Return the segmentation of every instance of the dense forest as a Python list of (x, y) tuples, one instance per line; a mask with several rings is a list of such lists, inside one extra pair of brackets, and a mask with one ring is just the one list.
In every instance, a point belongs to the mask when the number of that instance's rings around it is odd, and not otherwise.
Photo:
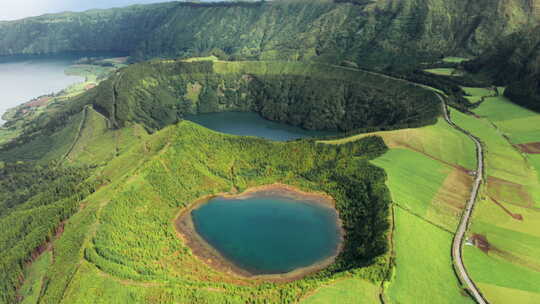
[(110, 79), (99, 89), (107, 91), (113, 86), (114, 98), (97, 98), (94, 104), (120, 127), (129, 122), (141, 123), (152, 131), (179, 120), (185, 114), (231, 111), (255, 111), (268, 119), (316, 130), (333, 130), (348, 131), (361, 128), (433, 123), (440, 112), (439, 102), (433, 94), (401, 82), (368, 73), (321, 64), (306, 64), (290, 62), (212, 62), (208, 61), (189, 63), (181, 61), (157, 61), (130, 66)]
[(86, 196), (94, 191), (98, 181), (86, 183), (89, 173), (87, 169), (63, 167), (55, 163), (39, 166), (27, 163), (4, 163), (0, 168), (0, 232), (0, 270), (0, 303), (13, 303), (16, 295), (16, 289), (24, 279), (23, 274), (24, 267), (43, 251), (47, 249), (45, 243), (53, 240), (61, 223), (79, 210), (79, 204)]
[(465, 65), (468, 71), (479, 74), (492, 80), (498, 85), (504, 86), (508, 86), (505, 95), (515, 103), (533, 110), (540, 111), (540, 25), (532, 28), (528, 28), (505, 37), (493, 48), (481, 56)]
[(540, 112), (540, 74), (535, 74), (530, 76), (526, 77), (522, 80), (513, 83), (506, 89), (504, 94), (511, 100), (517, 104), (535, 111)]
[(313, 60), (335, 63), (350, 62), (363, 66), (382, 68), (397, 65), (414, 65), (420, 62), (437, 59), (450, 53), (479, 54), (493, 45), (497, 38), (515, 32), (533, 17), (533, 9), (519, 0), (446, 1), (440, 0), (427, 2), (419, 0), (381, 1), (332, 1), (328, 0), (306, 1), (270, 1), (246, 3), (187, 3), (179, 2), (106, 10), (95, 10), (83, 13), (66, 13), (32, 18), (0, 24), (0, 55), (17, 54), (37, 54), (82, 51), (126, 51), (138, 59), (161, 57), (190, 57), (213, 54), (225, 59), (290, 60)]
[(527, 28), (523, 30), (504, 37), (491, 49), (477, 58), (465, 64), (466, 69), (473, 73), (481, 73), (491, 78), (498, 85), (506, 85), (513, 82), (521, 80), (529, 76), (540, 72), (540, 68), (538, 64), (540, 60), (540, 25), (532, 28)]

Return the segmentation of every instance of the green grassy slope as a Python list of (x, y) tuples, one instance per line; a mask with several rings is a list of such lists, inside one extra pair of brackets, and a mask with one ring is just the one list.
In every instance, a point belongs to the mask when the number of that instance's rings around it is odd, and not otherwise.
[(378, 303), (379, 299), (379, 286), (360, 279), (344, 279), (333, 283), (318, 290), (300, 303), (305, 304), (319, 304), (332, 303), (337, 301), (344, 304), (369, 304)]
[(336, 144), (341, 144), (357, 140), (366, 136), (375, 135), (382, 137), (390, 148), (407, 149), (418, 152), (443, 163), (450, 164), (468, 169), (472, 169), (475, 167), (474, 146), (466, 136), (449, 126), (441, 116), (434, 125), (419, 128), (377, 132), (355, 135), (341, 139), (324, 141), (327, 143)]
[[(387, 184), (391, 192), (395, 207), (394, 255), (396, 263), (392, 279), (385, 284), (384, 295), (387, 303), (471, 303), (470, 299), (463, 291), (452, 269), (452, 263), (449, 252), (454, 232), (464, 205), (469, 196), (472, 179), (466, 172), (475, 167), (474, 144), (465, 136), (448, 125), (442, 118), (437, 124), (417, 129), (407, 129), (375, 133), (383, 138), (391, 150), (384, 155), (371, 162), (385, 169), (388, 175)], [(328, 142), (335, 144), (345, 143), (362, 138), (365, 134)]]
[[(457, 226), (460, 209), (449, 209), (446, 205), (449, 201), (442, 202), (438, 197), (448, 180), (452, 181), (455, 177), (451, 174), (453, 167), (414, 151), (403, 149), (393, 149), (371, 162), (385, 169), (389, 176), (387, 184), (391, 192), (395, 207), (395, 230), (393, 235), (395, 258), (395, 266), (394, 275), (390, 282), (386, 284), (385, 296), (390, 303), (400, 303), (404, 302), (427, 303), (435, 302), (440, 303), (471, 303), (470, 299), (464, 295), (455, 276), (451, 267), (452, 263), (449, 254), (453, 232)], [(453, 184), (452, 191), (461, 192), (465, 197), (458, 198), (457, 203), (462, 208), (464, 200), (467, 194), (468, 187), (457, 187)], [(432, 290), (429, 294), (423, 293), (427, 289)]]
[(431, 202), (451, 169), (443, 164), (437, 161), (415, 152), (403, 149), (392, 149), (391, 151), (373, 161), (373, 163), (385, 169), (389, 177), (387, 184), (393, 192), (393, 200), (401, 207), (423, 217), (426, 215)]
[(396, 265), (395, 276), (391, 282), (385, 294), (391, 303), (474, 303), (464, 291), (460, 288), (459, 283), (452, 269), (452, 262), (449, 255), (452, 237), (451, 233), (441, 230), (400, 208), (396, 208), (396, 226), (395, 237)]
[[(475, 211), (470, 231), (469, 238), (475, 240), (477, 247), (467, 246), (464, 253), (465, 261), (471, 275), (487, 298), (493, 303), (505, 303), (509, 301), (518, 301), (522, 303), (535, 303), (540, 297), (539, 290), (530, 282), (535, 282), (540, 266), (538, 255), (540, 251), (537, 223), (540, 218), (538, 207), (540, 181), (536, 154), (528, 154), (523, 152), (515, 145), (540, 141), (540, 133), (538, 129), (539, 114), (519, 106), (502, 96), (488, 98), (474, 111), (478, 118), (468, 117), (452, 111), (455, 120), (484, 141), (486, 148), (487, 172), (488, 180)], [(477, 94), (486, 94), (480, 90), (477, 90)], [(485, 240), (479, 241), (479, 235)]]
[(536, 303), (540, 297), (540, 291), (536, 283), (540, 278), (539, 272), (522, 266), (511, 263), (498, 257), (486, 257), (486, 255), (476, 248), (466, 247), (464, 251), (464, 256), (466, 260), (472, 276), (479, 284), (483, 291), (492, 303), (506, 303), (509, 301), (517, 301), (520, 303)]
[[(189, 122), (183, 122), (146, 137), (127, 137), (131, 147), (120, 151), (119, 155), (94, 172), (94, 176), (106, 182), (95, 193), (83, 199), (79, 211), (66, 222), (64, 232), (59, 239), (53, 242), (53, 261), (48, 269), (45, 283), (47, 287), (41, 290), (40, 303), (106, 303), (114, 300), (141, 303), (156, 301), (168, 301), (198, 303), (239, 303), (248, 300), (255, 303), (272, 302), (294, 302), (320, 286), (344, 276), (379, 282), (385, 277), (387, 269), (386, 236), (388, 225), (388, 194), (384, 184), (385, 176), (383, 171), (369, 164), (368, 160), (381, 154), (386, 149), (382, 141), (374, 137), (343, 146), (322, 145), (307, 141), (284, 143), (272, 143), (261, 139), (237, 137), (215, 133)], [(179, 212), (200, 196), (235, 189), (241, 191), (249, 187), (277, 182), (287, 183), (308, 190), (326, 192), (334, 196), (347, 232), (344, 250), (332, 266), (312, 276), (288, 284), (263, 284), (216, 271), (194, 256), (184, 242), (177, 235), (172, 221)], [(101, 142), (89, 136), (82, 142), (89, 146)], [(88, 159), (84, 152), (77, 152), (84, 159)]]
[[(393, 235), (395, 266), (394, 273), (389, 283), (385, 283), (384, 296), (387, 303), (462, 303), (471, 303), (470, 299), (464, 294), (452, 269), (452, 262), (449, 254), (453, 232), (456, 228), (461, 210), (468, 197), (472, 180), (467, 174), (465, 168), (474, 168), (475, 164), (473, 143), (466, 137), (449, 126), (444, 120), (440, 119), (437, 124), (421, 128), (372, 133), (382, 137), (391, 149), (384, 155), (372, 161), (376, 165), (384, 168), (388, 175), (388, 184), (395, 206), (395, 230)], [(367, 136), (364, 134), (343, 139), (325, 142), (335, 144), (342, 144)], [(427, 295), (423, 290), (431, 290)]]

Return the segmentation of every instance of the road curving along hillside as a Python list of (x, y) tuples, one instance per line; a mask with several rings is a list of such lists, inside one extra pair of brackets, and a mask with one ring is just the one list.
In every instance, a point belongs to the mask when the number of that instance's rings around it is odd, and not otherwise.
[(482, 144), (480, 139), (458, 126), (452, 121), (444, 99), (441, 95), (437, 94), (443, 105), (443, 111), (445, 120), (454, 128), (468, 136), (476, 144), (477, 160), (477, 169), (475, 173), (475, 178), (469, 199), (466, 205), (453, 241), (452, 248), (452, 256), (454, 263), (455, 270), (460, 280), (467, 288), (469, 292), (478, 304), (487, 304), (488, 302), (481, 293), (469, 275), (466, 269), (463, 261), (462, 252), (463, 244), (477, 199), (480, 187), (483, 181), (484, 167), (484, 157)]
[[(466, 130), (455, 124), (452, 120), (449, 113), (447, 104), (446, 97), (435, 91), (433, 93), (440, 99), (443, 109), (443, 115), (445, 120), (450, 126), (469, 137), (475, 143), (477, 155), (477, 168), (475, 172), (475, 178), (469, 199), (462, 214), (458, 228), (454, 236), (451, 253), (455, 271), (460, 281), (478, 304), (486, 304), (490, 303), (485, 298), (469, 275), (463, 261), (462, 251), (463, 245), (477, 199), (479, 190), (483, 181), (484, 171), (484, 152), (481, 140)], [(370, 71), (364, 71), (371, 74), (382, 76), (392, 79), (402, 81), (420, 87), (427, 89), (433, 89), (433, 88), (417, 83)]]

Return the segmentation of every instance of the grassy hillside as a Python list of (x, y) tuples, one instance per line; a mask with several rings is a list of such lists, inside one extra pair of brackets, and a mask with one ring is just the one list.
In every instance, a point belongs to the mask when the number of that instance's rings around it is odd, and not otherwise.
[[(452, 113), (454, 120), (484, 140), (486, 153), (487, 181), (476, 210), (470, 230), (469, 239), (475, 246), (466, 246), (464, 253), (465, 261), (472, 277), (491, 303), (505, 303), (509, 301), (518, 301), (522, 303), (536, 303), (540, 296), (540, 290), (532, 282), (537, 281), (540, 262), (538, 258), (539, 245), (537, 224), (540, 217), (538, 208), (540, 199), (540, 173), (537, 161), (538, 157), (531, 148), (540, 140), (539, 124), (540, 114), (519, 106), (502, 96), (494, 96), (491, 91), (478, 89), (468, 91), (476, 97), (487, 97), (475, 111), (476, 117), (468, 117), (456, 112)], [(505, 88), (498, 88), (501, 93)]]
[[(380, 138), (372, 137), (343, 146), (330, 146), (307, 141), (284, 143), (273, 143), (265, 140), (217, 134), (187, 121), (164, 129), (144, 139), (131, 138), (129, 149), (122, 152), (105, 166), (92, 172), (104, 182), (95, 194), (83, 197), (78, 212), (64, 224), (64, 233), (52, 242), (53, 262), (48, 262), (42, 257), (30, 271), (26, 285), (21, 289), (24, 295), (35, 297), (28, 289), (28, 285), (43, 281), (39, 297), (40, 303), (57, 303), (62, 300), (71, 303), (108, 303), (113, 300), (140, 303), (156, 301), (202, 303), (278, 302), (287, 303), (296, 301), (322, 284), (326, 284), (343, 276), (352, 276), (379, 283), (387, 274), (387, 239), (389, 198), (385, 184), (386, 174), (367, 161), (385, 152), (386, 148)], [(172, 221), (178, 213), (200, 196), (225, 191), (242, 191), (249, 187), (277, 182), (286, 183), (311, 191), (324, 191), (335, 198), (346, 233), (344, 250), (330, 267), (305, 279), (285, 284), (271, 284), (245, 279), (216, 271), (197, 258), (177, 235)], [(14, 296), (13, 286), (21, 284), (14, 279), (4, 288), (11, 288), (2, 300), (8, 304)], [(100, 144), (94, 140), (89, 140), (87, 145)], [(41, 267), (47, 267), (46, 275), (42, 272)]]
[(387, 1), (333, 1), (329, 0), (307, 1), (292, 1), (279, 1), (220, 3), (183, 3), (179, 2), (105, 10), (96, 10), (83, 13), (68, 13), (31, 18), (23, 20), (0, 23), (0, 55), (56, 53), (70, 51), (128, 51), (137, 58), (170, 57), (193, 57), (211, 53), (224, 57), (266, 60), (312, 60), (383, 67), (387, 66), (413, 64), (442, 57), (451, 54), (479, 54), (493, 44), (500, 35), (506, 35), (521, 29), (532, 17), (533, 9), (521, 0), (450, 1), (438, 0), (428, 2), (417, 0)]

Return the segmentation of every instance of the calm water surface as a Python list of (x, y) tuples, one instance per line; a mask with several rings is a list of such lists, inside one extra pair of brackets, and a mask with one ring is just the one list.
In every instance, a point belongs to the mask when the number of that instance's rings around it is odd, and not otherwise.
[[(72, 58), (39, 58), (27, 59), (13, 58), (12, 62), (9, 58), (2, 58), (0, 62), (0, 117), (9, 109), (42, 95), (58, 92), (73, 84), (85, 80), (81, 77), (73, 76), (69, 76), (64, 73), (65, 69), (75, 60)], [(0, 125), (4, 122), (0, 119)]]
[(255, 136), (277, 141), (283, 141), (292, 140), (300, 138), (325, 136), (338, 134), (337, 132), (327, 131), (310, 131), (280, 123), (270, 121), (263, 118), (259, 114), (248, 112), (226, 112), (222, 113), (216, 113), (193, 115), (188, 116), (185, 118), (205, 127), (219, 132), (236, 135), (247, 136)]
[(225, 257), (239, 267), (255, 274), (272, 274), (285, 273), (301, 267), (307, 267), (334, 255), (341, 239), (335, 210), (324, 206), (306, 201), (297, 201), (287, 198), (273, 195), (271, 196), (261, 196), (241, 199), (215, 198), (192, 212), (192, 217), (197, 233), (202, 237)]

